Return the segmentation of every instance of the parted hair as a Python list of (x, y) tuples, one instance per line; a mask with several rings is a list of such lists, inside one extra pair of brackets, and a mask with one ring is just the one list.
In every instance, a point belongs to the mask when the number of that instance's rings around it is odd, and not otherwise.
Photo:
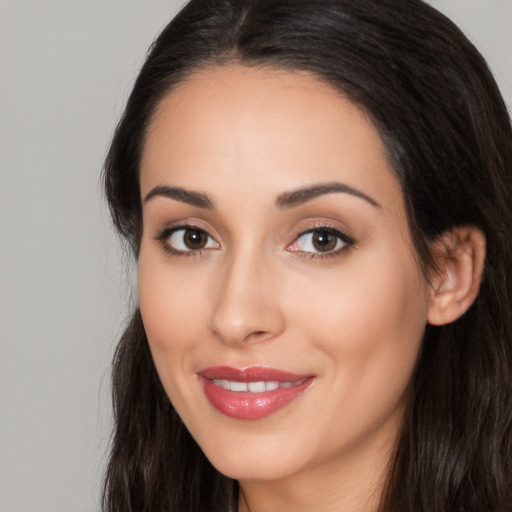
[[(492, 512), (512, 510), (512, 132), (509, 114), (493, 77), (481, 55), (452, 22), (422, 0), (190, 0), (160, 34), (149, 51), (116, 130), (104, 166), (104, 187), (115, 227), (137, 259), (142, 226), (139, 166), (147, 130), (159, 102), (190, 74), (206, 66), (240, 65), (306, 71), (335, 88), (365, 111), (378, 130), (405, 198), (410, 228), (418, 258), (426, 274), (433, 266), (432, 247), (437, 237), (456, 226), (474, 225), (486, 235), (487, 253), (480, 293), (471, 307), (459, 320), (444, 326), (427, 326), (411, 386), (410, 396), (380, 504), (380, 512)], [(113, 364), (113, 402), (115, 423), (104, 481), (103, 504), (104, 512), (236, 512), (238, 483), (220, 474), (204, 456), (175, 411), (161, 385), (151, 357), (139, 310), (135, 310), (117, 347)]]

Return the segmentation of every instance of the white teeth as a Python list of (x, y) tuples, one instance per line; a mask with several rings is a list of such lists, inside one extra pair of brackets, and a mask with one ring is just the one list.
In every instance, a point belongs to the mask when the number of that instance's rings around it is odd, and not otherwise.
[(267, 389), (266, 388), (264, 380), (259, 382), (252, 382), (248, 383), (248, 390), (251, 392), (263, 392)]
[(269, 391), (277, 389), (280, 387), (280, 383), (276, 381), (268, 381), (270, 382), (266, 382), (265, 387), (267, 391)]
[(301, 384), (305, 379), (300, 380), (296, 382), (261, 381), (247, 383), (243, 382), (225, 380), (217, 379), (213, 379), (213, 383), (227, 390), (238, 392), (248, 392), (258, 393), (266, 391), (272, 391), (281, 388), (286, 388)]
[(230, 383), (230, 387), (231, 391), (240, 392), (244, 392), (248, 391), (248, 384), (243, 382), (239, 382), (233, 381)]

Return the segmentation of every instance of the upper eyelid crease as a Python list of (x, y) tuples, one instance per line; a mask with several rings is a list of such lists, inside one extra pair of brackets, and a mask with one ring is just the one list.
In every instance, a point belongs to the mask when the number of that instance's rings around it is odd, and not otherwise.
[[(349, 249), (355, 244), (355, 240), (349, 235), (342, 230), (327, 224), (314, 225), (298, 232), (294, 241), (307, 234), (311, 234), (318, 231), (325, 231), (341, 240), (345, 246), (334, 251), (329, 251), (324, 254), (320, 253), (317, 254), (309, 251), (297, 251), (297, 253), (303, 253), (312, 259), (315, 258), (325, 258), (340, 254)], [(202, 231), (212, 240), (217, 244), (216, 248), (220, 248), (220, 244), (206, 229), (190, 224), (184, 224), (165, 228), (159, 231), (154, 235), (153, 239), (158, 242), (166, 252), (179, 256), (189, 256), (202, 254), (207, 248), (195, 250), (182, 250), (169, 247), (165, 242), (174, 232), (190, 229), (196, 229)]]
[(202, 228), (191, 225), (180, 225), (182, 226), (169, 227), (159, 231), (154, 235), (153, 239), (162, 247), (165, 252), (180, 256), (185, 256), (198, 255), (211, 248), (206, 248), (185, 250), (177, 249), (167, 244), (166, 240), (171, 237), (175, 233), (181, 231), (185, 231), (188, 229), (198, 230), (204, 232), (208, 238), (216, 244), (218, 249), (220, 246), (219, 242), (206, 230)]
[(345, 243), (351, 245), (355, 245), (355, 240), (349, 235), (343, 231), (337, 228), (326, 225), (327, 226), (319, 226), (307, 229), (303, 231), (299, 232), (296, 238), (297, 239), (304, 235), (309, 234), (316, 232), (320, 232), (324, 231), (332, 235), (337, 237)]

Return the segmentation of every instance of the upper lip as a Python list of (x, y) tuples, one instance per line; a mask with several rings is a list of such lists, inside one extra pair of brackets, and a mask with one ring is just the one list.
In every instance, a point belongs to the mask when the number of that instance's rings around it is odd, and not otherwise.
[(237, 368), (226, 366), (216, 366), (202, 369), (197, 373), (210, 380), (218, 379), (241, 382), (276, 381), (279, 382), (294, 382), (313, 377), (313, 374), (296, 374), (273, 368), (256, 366), (244, 368)]

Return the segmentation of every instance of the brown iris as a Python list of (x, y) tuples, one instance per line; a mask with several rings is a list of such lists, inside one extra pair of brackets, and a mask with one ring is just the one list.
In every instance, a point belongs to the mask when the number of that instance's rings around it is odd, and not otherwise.
[(193, 250), (199, 250), (203, 249), (206, 245), (208, 240), (208, 236), (205, 231), (198, 229), (193, 228), (189, 228), (185, 230), (184, 237), (184, 243), (187, 248)]
[(320, 252), (327, 252), (333, 250), (336, 246), (337, 241), (337, 237), (327, 231), (315, 231), (313, 234), (312, 241), (315, 248)]

